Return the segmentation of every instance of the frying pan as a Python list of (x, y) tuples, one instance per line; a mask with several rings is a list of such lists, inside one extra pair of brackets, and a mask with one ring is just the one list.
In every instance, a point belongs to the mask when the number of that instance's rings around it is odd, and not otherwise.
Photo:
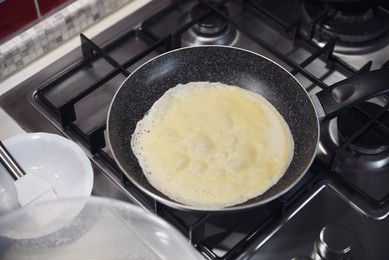
[[(163, 204), (179, 209), (199, 211), (204, 209), (182, 204), (172, 200), (157, 190), (148, 182), (139, 165), (130, 145), (131, 136), (135, 129), (137, 121), (141, 120), (154, 103), (170, 88), (174, 87), (179, 83), (183, 84), (198, 81), (220, 82), (231, 85), (235, 85), (262, 95), (278, 110), (288, 124), (292, 134), (295, 146), (292, 162), (282, 178), (265, 193), (244, 203), (214, 211), (231, 211), (251, 208), (265, 203), (283, 194), (299, 181), (305, 173), (313, 161), (319, 138), (319, 121), (336, 116), (342, 110), (356, 103), (388, 90), (389, 69), (374, 71), (347, 79), (328, 88), (311, 97), (297, 80), (286, 70), (271, 60), (252, 52), (234, 47), (220, 46), (197, 46), (174, 50), (161, 55), (145, 63), (132, 73), (123, 83), (116, 93), (110, 106), (107, 125), (108, 137), (108, 142), (116, 162), (127, 177), (140, 189)], [(370, 80), (374, 82), (371, 86), (366, 83)]]

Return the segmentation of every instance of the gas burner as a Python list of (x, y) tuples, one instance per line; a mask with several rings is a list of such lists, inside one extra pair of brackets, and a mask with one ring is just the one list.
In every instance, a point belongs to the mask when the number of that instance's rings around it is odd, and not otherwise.
[[(230, 26), (227, 20), (217, 14), (212, 14), (204, 19), (200, 19), (204, 14), (209, 11), (209, 7), (200, 3), (195, 5), (192, 9), (190, 13), (190, 20), (200, 20), (196, 24), (189, 29), (187, 33), (183, 35), (183, 39), (189, 45), (232, 45), (235, 41), (238, 34), (236, 30)], [(224, 5), (218, 9), (225, 16), (229, 16), (229, 11)]]
[(389, 28), (389, 17), (388, 13), (389, 8), (388, 3), (379, 3), (375, 1), (362, 1), (350, 2), (346, 1), (341, 3), (336, 1), (323, 1), (303, 0), (300, 7), (302, 20), (301, 29), (302, 34), (307, 38), (315, 38), (320, 42), (325, 42), (334, 37), (338, 44), (360, 44), (370, 42), (379, 38), (388, 36)]
[[(379, 122), (375, 123), (362, 135), (354, 141), (350, 142), (350, 148), (361, 154), (378, 154), (388, 150), (389, 146), (389, 111), (386, 111), (380, 118)], [(348, 140), (362, 127), (376, 114), (379, 113), (382, 107), (376, 104), (368, 102), (364, 102), (358, 106), (358, 108), (355, 107), (348, 110), (342, 114), (337, 118), (337, 123), (339, 130), (339, 135), (340, 139)]]
[[(383, 100), (372, 100), (376, 103), (368, 102), (361, 103), (357, 108), (352, 108), (342, 114), (336, 118), (321, 124), (321, 132), (320, 149), (318, 153), (318, 158), (335, 168), (340, 172), (344, 172), (357, 174), (372, 173), (382, 173), (387, 172), (389, 165), (389, 111), (385, 111), (364, 133), (357, 138), (353, 139), (353, 135), (383, 108), (379, 102)], [(344, 149), (340, 149), (345, 145), (347, 141), (351, 141)], [(335, 163), (335, 165), (330, 164)]]

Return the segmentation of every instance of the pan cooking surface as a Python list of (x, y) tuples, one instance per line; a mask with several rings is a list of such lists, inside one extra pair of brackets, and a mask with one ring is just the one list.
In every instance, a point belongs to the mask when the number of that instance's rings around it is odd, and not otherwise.
[(262, 95), (277, 109), (284, 118), (291, 130), (295, 144), (293, 159), (283, 178), (264, 194), (237, 206), (230, 207), (222, 210), (233, 210), (250, 207), (264, 203), (282, 194), (292, 187), (304, 174), (306, 170), (311, 163), (316, 149), (318, 138), (318, 122), (314, 108), (310, 99), (306, 92), (296, 79), (285, 70), (273, 62), (259, 55), (238, 48), (215, 46), (203, 46), (179, 49), (162, 55), (146, 63), (131, 74), (122, 85), (116, 94), (110, 108), (108, 120), (108, 128), (109, 142), (115, 158), (121, 168), (130, 180), (141, 189), (161, 202), (174, 207), (196, 210), (196, 208), (176, 203), (152, 187), (145, 177), (130, 147), (130, 139), (137, 123), (147, 112), (154, 103), (169, 89), (177, 85), (197, 81), (221, 82), (230, 85), (235, 85)]

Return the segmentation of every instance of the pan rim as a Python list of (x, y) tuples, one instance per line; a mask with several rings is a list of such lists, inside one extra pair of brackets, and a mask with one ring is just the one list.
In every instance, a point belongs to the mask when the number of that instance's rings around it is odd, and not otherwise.
[[(308, 92), (302, 85), (300, 81), (285, 68), (271, 59), (265, 56), (255, 52), (235, 46), (213, 45), (201, 45), (199, 46), (188, 46), (179, 48), (165, 52), (150, 59), (142, 64), (137, 68), (123, 81), (113, 97), (108, 110), (107, 123), (107, 139), (109, 148), (111, 151), (115, 161), (125, 176), (138, 188), (152, 198), (161, 203), (172, 208), (183, 210), (196, 212), (219, 213), (233, 212), (252, 209), (261, 205), (263, 205), (281, 196), (292, 189), (305, 175), (314, 161), (320, 138), (320, 126), (317, 108)], [(168, 199), (160, 196), (147, 189), (130, 175), (127, 172), (124, 167), (120, 162), (112, 145), (110, 132), (110, 120), (112, 107), (117, 96), (129, 78), (139, 70), (148, 64), (166, 55), (187, 49), (210, 48), (218, 48), (235, 49), (239, 51), (250, 53), (268, 61), (276, 65), (289, 75), (288, 76), (296, 82), (309, 100), (311, 108), (314, 109), (317, 133), (315, 140), (315, 151), (311, 157), (305, 168), (297, 178), (286, 188), (281, 191), (258, 202), (250, 203), (246, 204), (247, 202), (223, 208), (202, 208), (180, 203), (169, 198)]]

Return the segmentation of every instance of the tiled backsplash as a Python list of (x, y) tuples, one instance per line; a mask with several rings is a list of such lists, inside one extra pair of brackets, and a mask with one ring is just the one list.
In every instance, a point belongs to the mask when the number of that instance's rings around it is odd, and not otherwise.
[[(96, 21), (127, 3), (133, 0), (76, 0), (51, 15), (41, 20), (33, 26), (5, 42), (0, 47), (0, 81), (18, 70), (46, 52), (56, 47), (69, 38), (77, 34)], [(36, 0), (39, 2), (50, 2), (43, 0)], [(49, 11), (41, 9), (41, 12)]]

